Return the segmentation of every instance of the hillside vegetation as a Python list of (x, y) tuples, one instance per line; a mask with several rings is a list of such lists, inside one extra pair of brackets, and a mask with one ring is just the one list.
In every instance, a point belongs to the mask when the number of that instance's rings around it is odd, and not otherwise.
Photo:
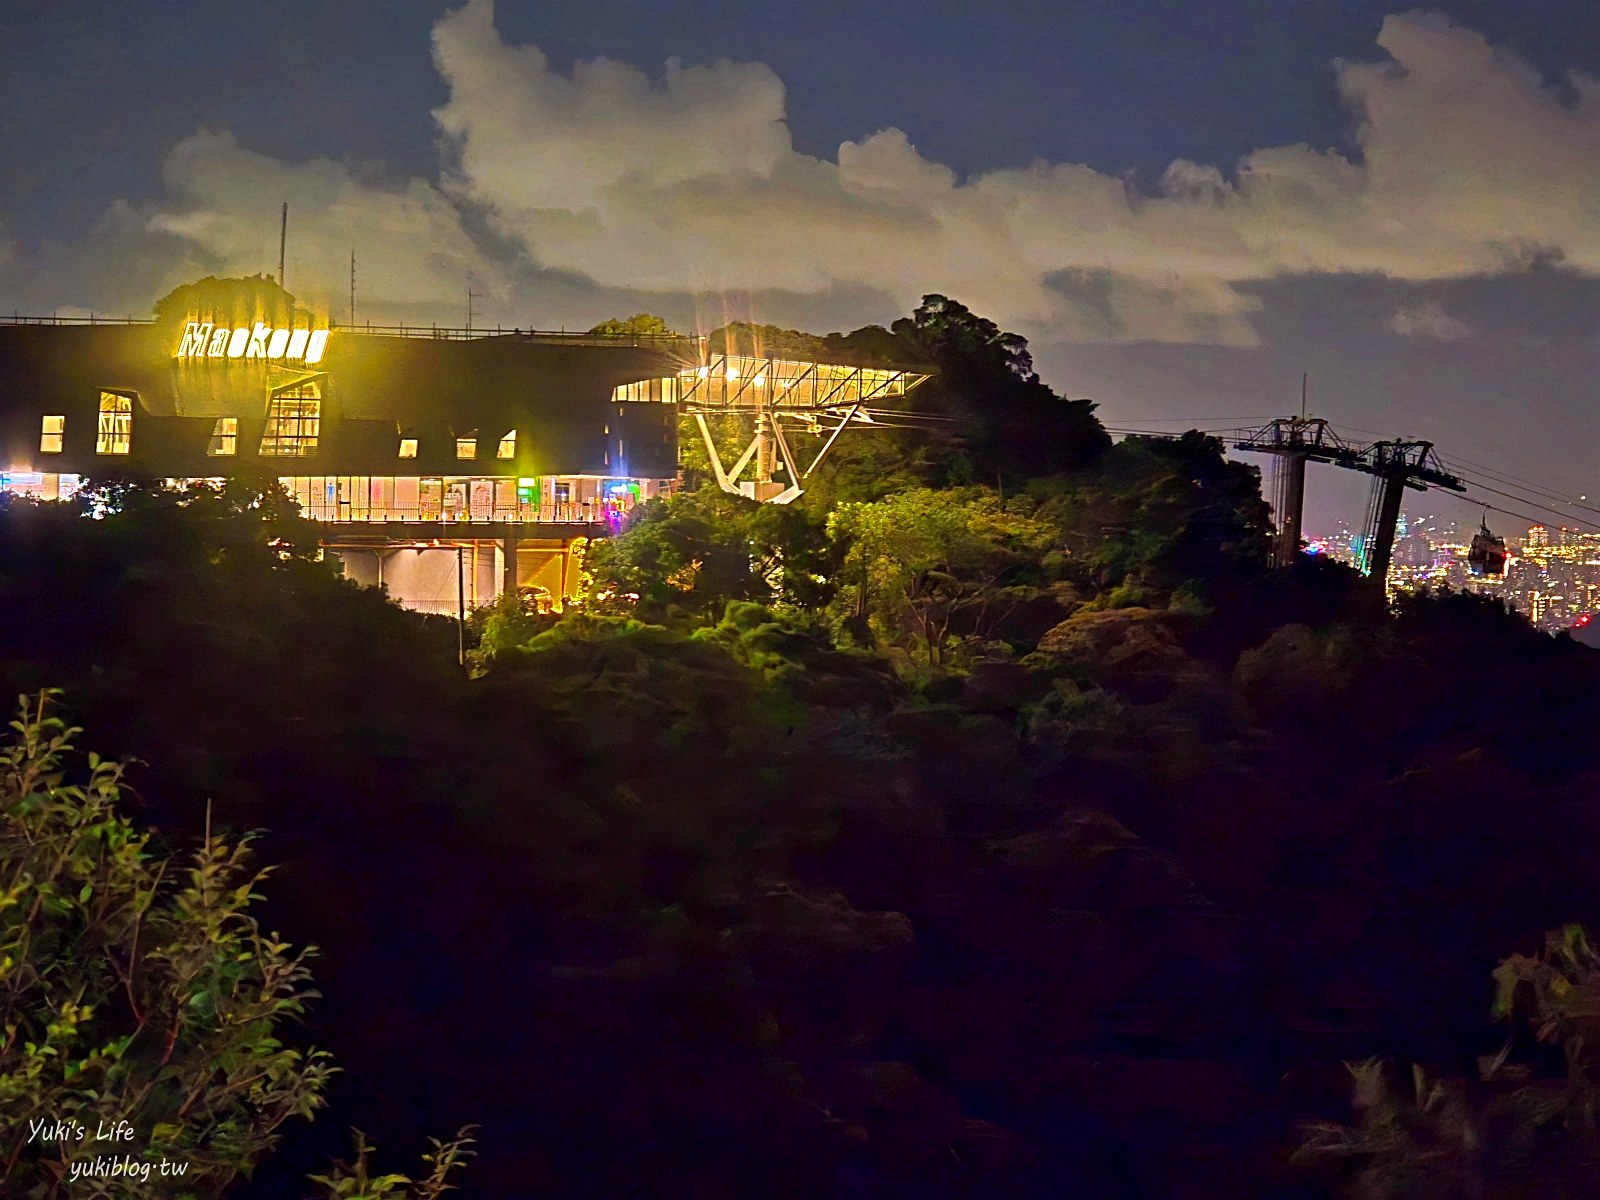
[(407, 1154), (438, 1131), (482, 1126), (464, 1194), (500, 1197), (1144, 1197), (1520, 1195), (1576, 1196), (1591, 1176), (1594, 953), (1576, 928), (1600, 918), (1597, 656), (1470, 595), (1414, 596), (1390, 611), (1365, 579), (1316, 559), (1272, 573), (1258, 476), (1204, 436), (1111, 443), (1086, 401), (1060, 399), (1032, 373), (1025, 343), (939, 296), (908, 319), (837, 340), (940, 369), (912, 402), (951, 421), (848, 440), (796, 505), (764, 508), (702, 486), (643, 508), (627, 532), (590, 552), (587, 602), (555, 618), (507, 601), (474, 617), (471, 673), (456, 668), (454, 630), (334, 577), (290, 505), (264, 485), (185, 493), (132, 484), (107, 489), (108, 515), (16, 502), (0, 513), (0, 679), (15, 693), (55, 686), (103, 755), (126, 758), (134, 819), (179, 844), (205, 828), (266, 829), (255, 851), (279, 867), (266, 892), (271, 927), (319, 948), (316, 1000), (291, 1036), (334, 1053), (328, 1114), (296, 1124), (239, 1195), (282, 1196), (343, 1147), (349, 1123)]

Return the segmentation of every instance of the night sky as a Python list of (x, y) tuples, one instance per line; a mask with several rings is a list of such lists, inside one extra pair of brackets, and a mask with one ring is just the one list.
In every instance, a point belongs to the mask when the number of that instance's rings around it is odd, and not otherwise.
[[(291, 203), (287, 286), (344, 320), (349, 252), (357, 253), (360, 320), (461, 325), (470, 286), (479, 323), (569, 328), (647, 308), (686, 328), (741, 317), (827, 332), (903, 316), (924, 292), (941, 291), (1031, 338), (1041, 374), (1063, 394), (1096, 398), (1112, 426), (1240, 425), (1297, 409), (1301, 371), (1310, 372), (1311, 409), (1356, 436), (1414, 436), (1563, 496), (1600, 491), (1595, 400), (1600, 368), (1600, 10), (1591, 0), (1438, 3), (1418, 11), (1358, 0), (1106, 0), (1048, 3), (676, 3), (616, 2), (153, 4), (0, 0), (0, 309), (142, 315), (170, 287), (203, 274), (274, 270), (279, 204)], [(1311, 482), (1309, 531), (1359, 512), (1365, 486), (1324, 472)]]

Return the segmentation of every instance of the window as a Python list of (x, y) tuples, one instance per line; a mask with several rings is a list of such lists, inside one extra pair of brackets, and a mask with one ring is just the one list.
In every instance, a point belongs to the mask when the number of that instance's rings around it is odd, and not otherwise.
[(516, 433), (514, 429), (509, 431), (500, 439), (497, 449), (497, 459), (514, 459), (516, 451)]
[(238, 424), (237, 418), (229, 417), (217, 418), (206, 452), (210, 456), (233, 456), (237, 454)]
[(277, 393), (271, 399), (265, 428), (260, 445), (260, 454), (264, 456), (301, 457), (316, 454), (320, 425), (320, 388), (314, 381)]
[(398, 456), (403, 459), (416, 458), (418, 453), (418, 438), (400, 438)]
[(477, 441), (475, 437), (459, 437), (456, 441), (456, 450), (457, 458), (464, 460), (476, 458)]
[(42, 419), (40, 445), (40, 453), (54, 454), (63, 452), (65, 415), (44, 415)]
[(131, 452), (132, 400), (128, 395), (100, 391), (96, 453), (104, 455), (125, 455)]

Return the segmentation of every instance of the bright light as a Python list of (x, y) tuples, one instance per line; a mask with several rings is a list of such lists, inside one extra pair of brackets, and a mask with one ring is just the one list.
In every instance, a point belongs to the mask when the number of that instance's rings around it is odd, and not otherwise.
[(738, 369), (731, 365), (727, 367), (726, 376), (727, 380), (731, 381), (737, 379), (739, 374)]
[(226, 357), (230, 359), (299, 359), (311, 365), (321, 360), (328, 338), (328, 330), (276, 328), (260, 323), (250, 327), (230, 328), (209, 323), (189, 322), (174, 356), (181, 359)]
[(182, 358), (203, 356), (206, 352), (212, 325), (189, 322), (186, 327), (176, 357)]
[(702, 379), (707, 378), (709, 374), (709, 368), (705, 366), (701, 366), (697, 372), (698, 377)]
[(753, 381), (755, 387), (760, 388), (764, 387), (766, 376), (763, 374), (758, 374)]

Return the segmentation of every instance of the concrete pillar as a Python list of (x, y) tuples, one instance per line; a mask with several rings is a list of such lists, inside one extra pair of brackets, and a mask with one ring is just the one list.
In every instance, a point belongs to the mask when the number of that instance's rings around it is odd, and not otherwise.
[(502, 594), (515, 594), (518, 587), (518, 550), (519, 538), (514, 534), (507, 533), (501, 540), (501, 551), (503, 556), (501, 590)]

